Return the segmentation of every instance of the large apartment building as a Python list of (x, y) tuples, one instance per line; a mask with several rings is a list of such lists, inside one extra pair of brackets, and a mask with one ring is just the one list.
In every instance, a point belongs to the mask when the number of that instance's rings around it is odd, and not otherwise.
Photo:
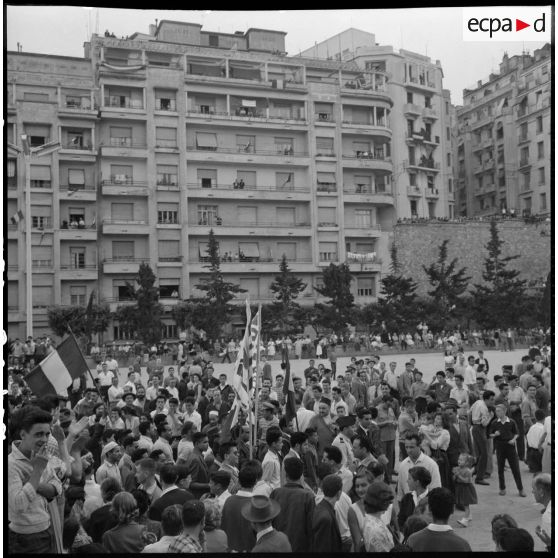
[(542, 48), (534, 51), (533, 55), (526, 54), (509, 57), (504, 54), (498, 73), (491, 74), (486, 82), (481, 80), (473, 87), (464, 90), (463, 107), (457, 107), (457, 136), (455, 157), (456, 213), (462, 216), (488, 216), (504, 212), (518, 216), (539, 215), (550, 213), (551, 151), (551, 108), (550, 97), (551, 49), (548, 43)]
[[(390, 85), (389, 55), (372, 57), (364, 68), (356, 61), (324, 60), (308, 56), (286, 57), (283, 32), (256, 29), (230, 34), (204, 32), (200, 25), (163, 20), (147, 34), (137, 33), (126, 39), (93, 35), (81, 59), (16, 52), (7, 53), (8, 217), (25, 208), (25, 163), (16, 149), (25, 133), (34, 147), (56, 139), (62, 148), (44, 157), (31, 156), (30, 175), (31, 215), (8, 227), (7, 248), (8, 336), (25, 336), (26, 219), (31, 218), (31, 234), (34, 335), (48, 332), (47, 307), (53, 304), (86, 304), (92, 291), (113, 309), (130, 300), (126, 284), (132, 280), (141, 262), (149, 263), (157, 277), (161, 300), (166, 309), (164, 337), (178, 337), (170, 311), (178, 301), (199, 294), (194, 287), (204, 275), (209, 230), (213, 229), (218, 240), (224, 277), (247, 290), (252, 302), (270, 302), (270, 287), (284, 253), (291, 268), (308, 284), (300, 302), (315, 304), (322, 269), (332, 263), (348, 262), (354, 275), (353, 289), (357, 304), (376, 301), (382, 271), (388, 269), (390, 233), (398, 215), (446, 215), (442, 178), (446, 167), (440, 155), (445, 139), (440, 67), (418, 59), (396, 75), (397, 86)], [(105, 340), (123, 338), (116, 322), (106, 332)], [(408, 116), (395, 113), (409, 104)], [(403, 175), (415, 175), (413, 186), (409, 181)]]
[(442, 88), (443, 72), (439, 59), (433, 62), (429, 57), (402, 49), (397, 51), (391, 46), (384, 46), (376, 43), (374, 34), (351, 28), (324, 41), (302, 52), (301, 56), (354, 63), (364, 71), (381, 71), (387, 75), (387, 90), (392, 103), (390, 119), (391, 139), (391, 157), (393, 166), (392, 187), (397, 218), (432, 218), (453, 216), (454, 202), (452, 190), (453, 168), (450, 121), (451, 101), (449, 91)]

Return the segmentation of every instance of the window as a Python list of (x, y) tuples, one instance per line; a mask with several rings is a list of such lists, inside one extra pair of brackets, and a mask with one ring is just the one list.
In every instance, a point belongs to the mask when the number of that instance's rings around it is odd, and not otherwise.
[(499, 123), (496, 130), (496, 138), (498, 139), (502, 139), (504, 135), (503, 126), (501, 123)]
[(132, 127), (120, 127), (110, 126), (110, 145), (120, 147), (132, 147)]
[(275, 137), (274, 140), (276, 153), (286, 155), (293, 155), (294, 151), (294, 139), (289, 137)]
[(70, 286), (70, 305), (85, 306), (86, 302), (86, 286)]
[(156, 147), (167, 148), (177, 148), (177, 129), (170, 127), (156, 127)]
[(290, 172), (287, 173), (283, 172), (276, 172), (275, 176), (276, 178), (276, 190), (294, 190), (294, 173)]
[(126, 222), (134, 220), (134, 203), (111, 203), (111, 220), (115, 222)]
[(319, 242), (319, 260), (324, 262), (331, 261), (337, 261), (338, 258), (337, 253), (337, 242)]
[(164, 339), (177, 339), (179, 335), (178, 334), (178, 329), (176, 324), (167, 324), (163, 323), (162, 326), (161, 333), (161, 337)]
[(538, 134), (543, 132), (543, 118), (542, 116), (538, 116), (536, 120), (536, 133)]
[(337, 226), (337, 219), (336, 217), (337, 213), (337, 209), (334, 207), (318, 207), (318, 226)]
[(205, 133), (198, 132), (196, 135), (196, 144), (197, 150), (213, 151), (217, 151), (217, 137), (215, 133)]
[(525, 122), (520, 125), (520, 132), (519, 137), (520, 141), (527, 139), (528, 133), (528, 124), (529, 123)]
[(434, 219), (436, 217), (435, 212), (435, 202), (429, 202), (428, 205), (428, 209), (429, 217), (430, 219)]
[(353, 148), (355, 155), (357, 158), (364, 157), (369, 157), (370, 155), (370, 142), (353, 141)]
[(115, 261), (133, 261), (135, 253), (134, 241), (112, 241), (112, 259)]
[(523, 190), (525, 191), (530, 189), (530, 172), (528, 171), (524, 173), (522, 173), (522, 182)]
[(414, 173), (409, 173), (409, 183), (411, 187), (415, 187), (417, 186), (416, 181), (416, 174)]
[(372, 277), (357, 277), (357, 296), (367, 296), (365, 297), (375, 296), (375, 279)]
[(66, 132), (67, 140), (67, 144), (63, 147), (74, 149), (84, 149), (84, 142), (83, 131), (79, 130), (69, 130)]
[(543, 159), (544, 157), (544, 142), (539, 142), (538, 141), (537, 146), (538, 159)]
[(178, 224), (178, 204), (174, 203), (159, 203), (157, 207), (158, 211), (158, 224)]
[(238, 172), (237, 170), (236, 187), (233, 182), (233, 188), (240, 189), (248, 188), (249, 189), (256, 189), (256, 171), (248, 171), (240, 170)]
[(32, 304), (33, 308), (43, 308), (51, 306), (54, 298), (53, 295), (53, 289), (52, 285), (42, 286), (35, 286), (34, 284), (32, 295)]
[(417, 209), (417, 201), (415, 200), (410, 200), (410, 206), (411, 214), (413, 217), (417, 217), (418, 216)]
[(159, 296), (162, 298), (179, 298), (180, 286), (180, 278), (160, 278), (159, 281)]
[(218, 212), (218, 206), (210, 205), (199, 205), (197, 209), (198, 215), (198, 225), (207, 226), (212, 226), (217, 224)]
[(445, 103), (445, 114), (448, 115), (449, 115), (449, 103), (447, 100)]
[(160, 90), (155, 92), (155, 109), (165, 111), (176, 111), (176, 92), (171, 90)]
[(157, 185), (176, 186), (178, 181), (178, 167), (175, 165), (157, 165)]
[(296, 221), (296, 209), (293, 207), (277, 207), (276, 212), (277, 224), (285, 226), (294, 226)]
[(50, 217), (48, 216), (32, 216), (32, 228), (38, 229), (42, 229), (49, 228), (50, 226)]
[(545, 183), (545, 169), (546, 168), (542, 167), (538, 169), (539, 177), (539, 185), (544, 185)]
[(237, 221), (246, 224), (250, 224), (254, 225), (257, 224), (257, 206), (237, 206)]
[(49, 100), (49, 95), (44, 93), (26, 92), (25, 91), (23, 97), (24, 101), (39, 102), (48, 102)]
[(431, 190), (435, 189), (434, 188), (434, 177), (431, 175), (427, 175), (427, 188)]
[[(79, 221), (85, 221), (85, 208), (81, 207), (69, 207), (68, 210), (69, 222), (70, 226), (74, 226), (79, 227)], [(75, 225), (71, 224), (75, 223)]]
[(327, 137), (317, 137), (316, 142), (317, 156), (326, 156), (330, 157), (335, 155), (334, 152), (334, 139)]
[(359, 209), (354, 211), (355, 221), (355, 227), (362, 228), (370, 228), (372, 221), (372, 211), (369, 209)]
[(212, 47), (218, 47), (219, 45), (219, 35), (215, 34), (209, 34), (209, 46)]
[(74, 187), (75, 189), (84, 188), (85, 184), (85, 169), (74, 169), (70, 168), (68, 171), (68, 185)]
[(414, 165), (416, 164), (415, 155), (415, 149), (413, 146), (409, 146), (408, 148), (409, 160), (409, 165)]
[(51, 170), (50, 166), (36, 165), (31, 165), (30, 170), (30, 174), (31, 188), (51, 188)]
[(520, 151), (520, 166), (523, 166), (528, 164), (529, 160), (529, 147), (527, 146), (523, 147)]
[(429, 96), (425, 96), (425, 107), (428, 108), (432, 108), (431, 99), (431, 97)]
[(547, 193), (541, 193), (540, 196), (540, 210), (542, 211), (547, 209), (546, 194)]
[(277, 242), (277, 251), (280, 258), (285, 254), (287, 261), (296, 261), (296, 242)]
[(447, 166), (451, 166), (451, 153), (447, 153)]
[(236, 135), (236, 145), (239, 152), (251, 153), (255, 153), (256, 136), (250, 135)]
[(115, 184), (123, 184), (127, 183), (129, 184), (133, 182), (133, 166), (129, 165), (111, 165), (110, 169), (111, 175), (111, 182)]
[(177, 261), (181, 261), (180, 246), (180, 240), (158, 240), (158, 258), (160, 262)]
[(70, 267), (73, 269), (81, 269), (85, 267), (85, 255), (86, 251), (85, 247), (70, 247)]
[(217, 169), (198, 169), (197, 172), (198, 185), (204, 188), (213, 188), (217, 187)]
[[(132, 333), (125, 330), (121, 327), (117, 325), (113, 325), (113, 339), (116, 340), (133, 340), (133, 335)], [(118, 300), (132, 300), (129, 298), (121, 298)]]
[(449, 193), (453, 192), (453, 182), (451, 178), (449, 178), (448, 181), (448, 191)]
[[(32, 254), (32, 265), (35, 269), (35, 267), (51, 267), (52, 263), (53, 253), (51, 246), (32, 246), (31, 250)], [(52, 303), (52, 301), (49, 302)]]
[(238, 247), (239, 261), (246, 262), (250, 262), (259, 261), (260, 257), (259, 244), (256, 242), (239, 242)]
[(448, 127), (446, 127), (446, 140), (449, 141), (451, 140), (451, 135), (450, 128)]
[(411, 92), (407, 92), (407, 103), (412, 104), (413, 102), (413, 93)]

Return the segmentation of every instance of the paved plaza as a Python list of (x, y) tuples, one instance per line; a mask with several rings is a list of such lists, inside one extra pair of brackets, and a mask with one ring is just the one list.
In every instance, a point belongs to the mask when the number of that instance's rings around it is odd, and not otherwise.
[[(510, 469), (505, 470), (507, 496), (499, 496), (496, 461), (493, 455), (493, 472), (489, 480), (489, 486), (475, 485), (478, 496), (478, 505), (472, 507), (473, 521), (467, 529), (462, 527), (456, 522), (464, 513), (457, 511), (449, 522), (459, 535), (467, 540), (474, 551), (493, 551), (495, 547), (491, 533), (491, 520), (494, 515), (500, 513), (509, 513), (520, 525), (531, 533), (535, 541), (535, 550), (544, 551), (545, 547), (535, 533), (535, 527), (540, 523), (542, 506), (535, 503), (531, 488), (532, 475), (525, 463), (519, 462), (527, 498), (519, 498)], [(398, 373), (404, 370), (404, 363), (410, 358), (415, 358), (417, 367), (424, 375), (424, 381), (428, 383), (432, 380), (436, 372), (444, 368), (443, 356), (441, 352), (423, 353), (413, 353), (409, 351), (402, 353), (378, 353), (383, 361), (396, 361)], [(517, 349), (511, 352), (485, 350), (484, 355), (490, 365), (488, 389), (494, 389), (493, 375), (501, 373), (502, 365), (510, 364), (515, 366), (526, 353), (526, 349)], [(214, 362), (215, 377), (225, 372), (230, 379), (234, 371), (234, 364)], [(294, 375), (303, 377), (303, 371), (308, 365), (309, 359), (291, 360), (291, 369)], [(350, 357), (340, 357), (337, 361), (337, 371), (343, 371), (350, 362)], [(270, 361), (274, 375), (280, 372), (280, 359)], [(120, 367), (120, 380), (126, 378), (127, 368)], [(316, 364), (322, 362), (329, 368), (328, 359), (315, 359)], [(465, 351), (466, 356), (476, 354), (476, 350)], [(142, 377), (145, 386), (147, 382), (147, 376), (144, 370)], [(371, 355), (362, 351), (360, 358)], [(398, 452), (398, 443), (395, 450)]]

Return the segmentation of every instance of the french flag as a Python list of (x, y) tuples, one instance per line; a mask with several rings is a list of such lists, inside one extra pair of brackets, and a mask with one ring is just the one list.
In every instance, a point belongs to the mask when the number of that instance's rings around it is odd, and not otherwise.
[(25, 378), (25, 380), (33, 393), (39, 396), (48, 393), (67, 396), (67, 390), (72, 385), (73, 381), (89, 370), (89, 368), (73, 335), (70, 335), (60, 343), (57, 348), (47, 355)]

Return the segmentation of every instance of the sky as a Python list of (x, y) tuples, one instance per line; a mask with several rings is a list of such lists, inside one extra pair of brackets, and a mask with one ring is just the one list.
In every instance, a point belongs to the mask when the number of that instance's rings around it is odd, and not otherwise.
[(23, 52), (83, 57), (83, 44), (97, 28), (102, 35), (107, 29), (120, 38), (137, 32), (148, 33), (149, 25), (164, 19), (203, 24), (203, 30), (232, 33), (254, 27), (286, 31), (286, 49), (289, 55), (295, 55), (321, 41), (352, 27), (375, 34), (377, 44), (393, 46), (396, 51), (401, 48), (429, 56), (433, 61), (440, 60), (444, 74), (443, 86), (451, 91), (453, 105), (461, 105), (463, 88), (474, 87), (478, 80), (486, 80), (491, 72), (497, 72), (504, 52), (512, 56), (525, 50), (531, 53), (544, 42), (463, 42), (462, 37), (462, 9), (457, 7), (445, 8), (399, 8), (395, 9), (238, 11), (194, 10), (159, 10), (88, 8), (75, 6), (20, 6), (7, 6), (5, 16), (6, 42), (8, 50), (17, 51), (19, 43)]

